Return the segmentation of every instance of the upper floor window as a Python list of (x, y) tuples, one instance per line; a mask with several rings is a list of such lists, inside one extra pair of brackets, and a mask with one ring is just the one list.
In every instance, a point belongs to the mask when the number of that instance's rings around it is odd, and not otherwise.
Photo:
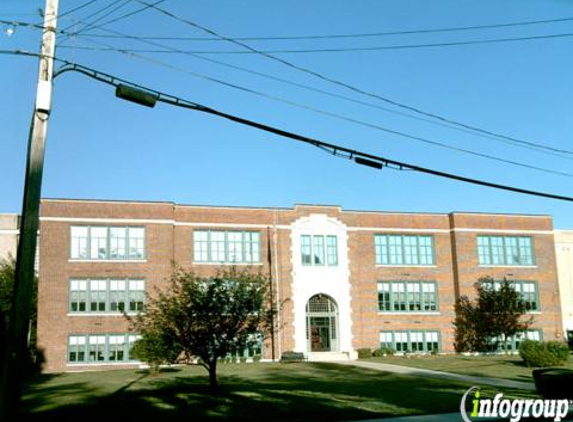
[(337, 236), (333, 235), (301, 235), (301, 260), (303, 265), (307, 265), (322, 266), (326, 265), (330, 266), (334, 266), (338, 265), (338, 251)]
[(438, 295), (436, 285), (433, 281), (429, 282), (409, 281), (408, 282), (391, 281), (387, 282), (378, 282), (378, 307), (380, 312), (433, 312), (438, 310)]
[(376, 264), (387, 265), (432, 265), (435, 264), (433, 235), (396, 235), (380, 234), (375, 236), (375, 246)]
[[(533, 281), (515, 281), (511, 280), (513, 281), (509, 281), (510, 286), (514, 288), (519, 295), (520, 293), (521, 299), (525, 304), (528, 311), (540, 311), (540, 304), (538, 291), (537, 282)], [(501, 281), (494, 281), (494, 289), (499, 289), (501, 285)]]
[(227, 231), (195, 230), (193, 233), (194, 262), (231, 263), (261, 263), (261, 241), (259, 232), (245, 231)]
[(120, 279), (70, 279), (69, 300), (69, 311), (73, 313), (109, 313), (138, 312), (143, 310), (145, 299), (145, 284), (144, 280)]
[(531, 237), (527, 236), (477, 236), (478, 256), (479, 265), (499, 265), (520, 266), (535, 265), (533, 246), (533, 241)]
[(71, 259), (94, 260), (141, 260), (145, 259), (145, 228), (141, 227), (75, 226), (71, 226), (71, 242), (70, 255)]

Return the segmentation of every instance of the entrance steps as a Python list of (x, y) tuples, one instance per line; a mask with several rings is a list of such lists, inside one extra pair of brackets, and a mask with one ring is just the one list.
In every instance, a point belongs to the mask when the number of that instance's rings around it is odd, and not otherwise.
[(307, 356), (309, 362), (327, 362), (344, 361), (348, 361), (353, 359), (348, 352), (310, 352)]

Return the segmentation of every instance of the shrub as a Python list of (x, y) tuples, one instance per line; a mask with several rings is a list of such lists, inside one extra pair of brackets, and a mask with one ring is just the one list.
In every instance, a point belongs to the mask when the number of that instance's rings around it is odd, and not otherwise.
[(519, 351), (520, 356), (528, 367), (546, 367), (562, 365), (566, 362), (569, 356), (569, 351), (566, 343), (554, 341), (544, 342), (529, 340), (525, 340), (520, 344)]
[(392, 356), (395, 354), (395, 350), (393, 348), (384, 346), (374, 351), (374, 356), (377, 357)]
[(155, 373), (159, 372), (160, 365), (165, 364), (173, 363), (177, 360), (179, 353), (178, 349), (170, 347), (168, 342), (163, 341), (161, 334), (155, 333), (150, 333), (135, 342), (130, 351), (130, 357), (141, 361), (148, 364), (152, 373)]
[(365, 358), (370, 358), (374, 355), (372, 355), (372, 350), (369, 348), (361, 348), (357, 350), (358, 354), (358, 358), (364, 359)]
[(253, 362), (259, 362), (261, 359), (261, 355), (259, 354), (254, 354), (252, 360), (253, 358)]

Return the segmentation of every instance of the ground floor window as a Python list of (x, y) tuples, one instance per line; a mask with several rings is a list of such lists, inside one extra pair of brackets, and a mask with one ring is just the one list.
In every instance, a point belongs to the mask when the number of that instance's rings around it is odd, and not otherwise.
[(68, 363), (84, 363), (88, 364), (93, 363), (120, 362), (133, 362), (134, 360), (130, 358), (129, 352), (134, 342), (142, 336), (131, 334), (99, 334), (95, 335), (83, 334), (77, 334), (68, 336)]
[[(533, 330), (528, 330), (517, 334), (506, 339), (507, 350), (511, 352), (516, 352), (519, 350), (519, 346), (523, 340), (529, 340), (542, 341), (542, 331), (535, 329)], [(505, 351), (503, 339), (499, 337), (492, 337), (489, 342), (488, 351), (494, 353), (501, 352)]]
[(261, 358), (263, 353), (263, 336), (260, 334), (249, 335), (248, 343), (245, 347), (235, 350), (227, 354), (226, 358)]
[(421, 330), (407, 330), (403, 331), (384, 331), (380, 333), (380, 347), (393, 348), (397, 353), (402, 353), (406, 352), (411, 353), (424, 353), (437, 352), (440, 350), (439, 331)]

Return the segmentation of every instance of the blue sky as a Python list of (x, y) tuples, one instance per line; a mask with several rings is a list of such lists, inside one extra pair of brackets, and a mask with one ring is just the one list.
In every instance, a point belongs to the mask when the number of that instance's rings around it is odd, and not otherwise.
[[(43, 188), (43, 197), (156, 200), (195, 204), (291, 207), (295, 203), (337, 204), (346, 209), (428, 212), (461, 211), (552, 214), (557, 228), (573, 228), (573, 204), (473, 186), (413, 172), (369, 169), (329, 155), (317, 149), (206, 115), (165, 105), (150, 109), (115, 99), (113, 89), (73, 72), (56, 79), (53, 110), (50, 121)], [(61, 41), (56, 55), (156, 89), (273, 126), (397, 160), (503, 184), (573, 196), (572, 177), (546, 173), (436, 147), (225, 86), (191, 75), (190, 71), (313, 108), (507, 160), (573, 174), (573, 155), (550, 155), (338, 99), (209, 63), (188, 55), (140, 53), (160, 64), (117, 52), (82, 50), (77, 47), (94, 47), (93, 40), (125, 49), (158, 49), (134, 40), (77, 37)], [(457, 121), (554, 148), (573, 150), (573, 78), (572, 36), (552, 39), (477, 45), (361, 52), (277, 54), (281, 58), (373, 93)], [(368, 33), (481, 25), (573, 17), (573, 3), (565, 0), (387, 1), (196, 1), (167, 0), (159, 7), (230, 37), (252, 37)], [(37, 59), (0, 55), (0, 154), (2, 165), (0, 181), (0, 212), (20, 212), (27, 139), (37, 76)], [(419, 44), (573, 33), (573, 21), (558, 23), (455, 32), (346, 39), (284, 41), (246, 41), (257, 49), (301, 49)], [(210, 55), (214, 59), (401, 112), (407, 111), (349, 91), (257, 55)], [(206, 37), (205, 33), (150, 9), (110, 24), (104, 28), (139, 36)], [(44, 1), (2, 0), (0, 19), (40, 23), (37, 11)], [(38, 51), (40, 31), (18, 27), (10, 37), (3, 26), (0, 35), (0, 49)], [(240, 50), (224, 41), (156, 41), (183, 50)], [(101, 0), (61, 18), (59, 28), (82, 28), (78, 22), (115, 1)], [(142, 7), (136, 1), (122, 1), (125, 5), (100, 23)], [(61, 14), (85, 2), (60, 0)], [(101, 28), (83, 32), (106, 34)]]

